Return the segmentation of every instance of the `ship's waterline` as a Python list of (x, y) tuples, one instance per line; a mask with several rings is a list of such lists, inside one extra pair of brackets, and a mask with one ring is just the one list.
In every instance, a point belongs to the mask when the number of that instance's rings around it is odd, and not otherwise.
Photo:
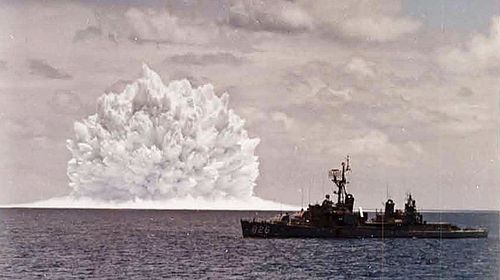
[(354, 210), (354, 196), (347, 191), (347, 174), (350, 170), (349, 156), (347, 156), (346, 162), (342, 162), (340, 169), (330, 169), (329, 175), (337, 190), (333, 192), (337, 197), (337, 201), (331, 201), (329, 193), (321, 204), (310, 204), (306, 210), (291, 214), (280, 215), (270, 220), (240, 219), (243, 237), (272, 238), (440, 238), (487, 238), (488, 230), (481, 228), (462, 228), (446, 222), (434, 223), (428, 223), (424, 219), (422, 214), (417, 210), (416, 202), (410, 193), (407, 197), (404, 210), (396, 209), (394, 201), (389, 198), (385, 204), (385, 211), (375, 213), (375, 217), (369, 220), (367, 212), (363, 212), (360, 206), (358, 212)]

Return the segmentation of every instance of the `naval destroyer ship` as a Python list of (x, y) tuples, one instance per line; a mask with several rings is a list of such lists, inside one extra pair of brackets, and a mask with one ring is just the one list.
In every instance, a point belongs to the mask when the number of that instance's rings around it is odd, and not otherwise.
[(329, 177), (336, 187), (334, 194), (338, 197), (335, 203), (328, 194), (321, 204), (308, 205), (307, 209), (290, 215), (286, 214), (278, 216), (269, 220), (241, 219), (243, 237), (268, 238), (482, 238), (487, 237), (488, 233), (486, 229), (461, 228), (449, 223), (427, 223), (417, 209), (416, 202), (410, 193), (407, 197), (404, 210), (396, 209), (393, 199), (387, 199), (384, 211), (376, 211), (374, 218), (368, 220), (368, 213), (363, 211), (361, 207), (355, 212), (354, 207), (354, 196), (347, 192), (346, 186), (348, 182), (345, 175), (351, 170), (349, 164), (349, 156), (346, 161), (341, 163), (341, 169), (333, 169), (329, 171)]

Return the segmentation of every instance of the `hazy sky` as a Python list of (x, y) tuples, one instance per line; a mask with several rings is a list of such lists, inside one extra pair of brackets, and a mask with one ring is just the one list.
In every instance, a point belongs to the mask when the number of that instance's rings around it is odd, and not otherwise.
[(124, 84), (140, 75), (142, 61), (158, 72), (166, 83), (172, 79), (187, 78), (195, 85), (212, 83), (219, 94), (227, 90), (230, 96), (230, 106), (245, 119), (250, 135), (262, 139), (257, 151), (260, 161), (260, 175), (255, 192), (259, 197), (300, 205), (302, 187), (305, 202), (320, 200), (331, 187), (326, 177), (328, 169), (336, 166), (348, 153), (352, 160), (351, 189), (360, 205), (370, 208), (379, 207), (386, 196), (386, 188), (400, 207), (406, 191), (414, 192), (419, 207), (430, 209), (498, 209), (500, 204), (499, 138), (500, 10), (499, 1), (342, 1), (86, 1), (78, 2), (42, 1), (0, 1), (0, 200), (0, 204), (27, 202), (68, 194), (66, 167), (69, 155), (64, 143), (73, 133), (73, 122), (95, 112), (96, 98), (110, 90), (120, 90)]

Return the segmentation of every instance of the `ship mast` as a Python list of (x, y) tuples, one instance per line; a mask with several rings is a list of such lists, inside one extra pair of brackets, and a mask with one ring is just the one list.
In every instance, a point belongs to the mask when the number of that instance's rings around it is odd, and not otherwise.
[(342, 171), (339, 171), (339, 169), (334, 169), (330, 170), (329, 175), (329, 176), (334, 183), (337, 187), (337, 191), (333, 191), (337, 196), (337, 205), (343, 205), (345, 202), (345, 198), (347, 194), (346, 187), (345, 187), (348, 182), (347, 183), (346, 177), (346, 173), (351, 170), (350, 169), (349, 160), (349, 156), (347, 156), (346, 162), (342, 162)]

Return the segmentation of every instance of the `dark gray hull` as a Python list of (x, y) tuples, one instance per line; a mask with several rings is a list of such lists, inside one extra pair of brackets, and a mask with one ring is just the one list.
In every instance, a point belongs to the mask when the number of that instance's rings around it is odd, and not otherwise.
[(485, 238), (488, 234), (487, 230), (479, 229), (451, 230), (441, 229), (437, 226), (420, 225), (405, 227), (375, 225), (341, 226), (329, 228), (320, 228), (303, 225), (294, 225), (277, 223), (261, 222), (241, 220), (243, 237), (262, 238), (443, 238), (447, 239), (458, 238)]

